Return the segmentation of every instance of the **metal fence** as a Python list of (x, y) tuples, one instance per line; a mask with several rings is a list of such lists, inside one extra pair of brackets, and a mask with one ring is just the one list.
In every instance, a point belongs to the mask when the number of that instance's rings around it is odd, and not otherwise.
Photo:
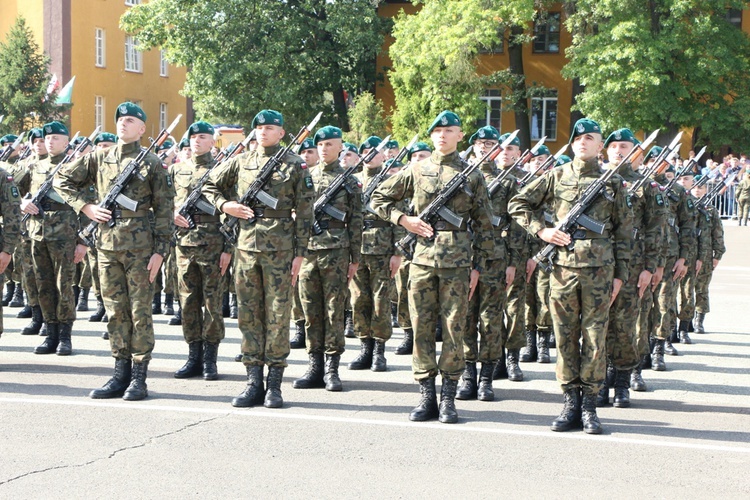
[[(713, 206), (717, 209), (720, 214), (721, 218), (726, 219), (737, 218), (737, 208), (735, 194), (735, 189), (736, 185), (732, 184), (723, 194), (716, 196), (712, 202)], [(708, 191), (710, 191), (714, 183), (709, 183)]]

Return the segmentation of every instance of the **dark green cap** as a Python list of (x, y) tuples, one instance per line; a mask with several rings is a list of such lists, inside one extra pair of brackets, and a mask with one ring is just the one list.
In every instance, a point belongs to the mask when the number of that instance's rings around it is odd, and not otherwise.
[[(157, 152), (168, 150), (174, 146), (174, 145), (173, 141), (169, 140), (165, 140), (163, 144), (157, 149)], [(112, 134), (108, 134), (106, 135), (110, 135)]]
[(375, 136), (369, 136), (359, 147), (359, 153), (362, 154), (365, 149), (369, 149), (377, 147), (382, 141), (381, 137)]
[(582, 118), (577, 121), (573, 128), (573, 131), (571, 135), (569, 141), (570, 145), (576, 137), (583, 134), (588, 133), (595, 133), (602, 134), (601, 128), (597, 122), (593, 120), (586, 118)]
[(329, 125), (321, 128), (316, 132), (313, 140), (316, 145), (321, 141), (325, 140), (336, 139), (342, 139), (343, 134), (341, 129), (337, 127)]
[(694, 182), (698, 182), (702, 179), (703, 175), (699, 174), (698, 174), (693, 177)]
[(57, 121), (53, 121), (44, 125), (42, 128), (44, 136), (55, 134), (69, 136), (69, 132), (67, 128), (61, 123)]
[(655, 158), (659, 156), (660, 155), (663, 149), (661, 146), (653, 146), (646, 155), (644, 159), (644, 163), (649, 161), (652, 158), (656, 159)]
[(392, 159), (388, 159), (385, 163), (385, 167), (386, 169), (397, 168), (402, 168), (404, 164), (399, 161), (400, 162), (395, 162), (395, 158), (390, 158)]
[(349, 142), (345, 142), (343, 145), (345, 151), (349, 151), (355, 153), (355, 154), (359, 154), (358, 147), (354, 144)]
[(280, 112), (273, 110), (267, 109), (259, 112), (253, 119), (251, 124), (251, 128), (255, 128), (260, 125), (268, 125), (283, 126), (284, 122), (282, 114)]
[(115, 121), (119, 120), (120, 117), (127, 116), (132, 116), (137, 118), (145, 122), (147, 118), (145, 112), (137, 105), (131, 102), (124, 102), (118, 106), (116, 112)]
[(607, 138), (604, 143), (605, 149), (612, 142), (629, 142), (636, 145), (640, 144), (640, 141), (635, 137), (630, 129), (626, 128), (622, 128), (615, 131), (610, 134)]
[[(117, 136), (111, 133), (106, 132), (102, 132), (96, 137), (94, 141), (94, 146), (102, 142), (108, 142), (117, 143)], [(165, 141), (165, 145), (169, 141)]]
[(541, 145), (534, 156), (548, 155), (552, 154), (551, 153), (549, 149), (546, 145)]
[(457, 114), (451, 111), (445, 110), (438, 115), (427, 130), (429, 135), (434, 129), (438, 127), (461, 126), (461, 121)]
[(429, 145), (425, 142), (418, 142), (411, 148), (407, 154), (407, 159), (411, 161), (412, 154), (421, 151), (425, 151), (432, 152), (432, 150)]
[[(520, 148), (521, 145), (520, 140), (517, 135), (510, 144), (511, 145), (517, 146)], [(504, 142), (509, 136), (510, 138), (510, 133), (504, 133), (506, 134), (502, 134), (499, 138), (499, 142)]]
[(74, 146), (78, 146), (80, 144), (84, 141), (85, 137), (81, 136), (79, 136), (73, 140), (73, 144)]
[(0, 146), (4, 146), (7, 144), (11, 144), (15, 142), (18, 138), (18, 136), (11, 134), (7, 134), (7, 135), (0, 137)]
[(299, 148), (298, 153), (306, 150), (312, 149), (316, 149), (316, 145), (311, 138), (306, 138), (301, 144)]
[(32, 128), (29, 132), (28, 136), (28, 140), (31, 141), (44, 137), (43, 132), (41, 128)]
[(500, 136), (499, 132), (494, 126), (488, 125), (478, 129), (469, 139), (469, 144), (472, 145), (479, 139), (484, 140), (494, 140), (498, 141)]
[(399, 144), (398, 141), (394, 140), (389, 140), (386, 144), (386, 149), (390, 149), (399, 148)]
[(192, 124), (188, 129), (187, 134), (188, 139), (193, 135), (202, 133), (207, 134), (214, 135), (215, 131), (214, 127), (209, 123), (205, 121), (197, 121)]
[(675, 169), (673, 165), (669, 164), (669, 165), (665, 171), (665, 173), (676, 173)]
[(558, 159), (555, 166), (559, 166), (568, 163), (572, 162), (572, 160), (569, 156), (562, 154)]
[(189, 140), (187, 137), (183, 137), (180, 142), (178, 146), (178, 149), (181, 150), (185, 148), (189, 148), (190, 147)]

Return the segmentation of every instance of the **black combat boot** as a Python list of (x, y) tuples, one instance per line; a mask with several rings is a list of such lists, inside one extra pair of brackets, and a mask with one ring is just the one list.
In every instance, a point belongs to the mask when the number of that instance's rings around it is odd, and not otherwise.
[(243, 355), (241, 352), (235, 356), (234, 361), (237, 362), (242, 362), (243, 356)]
[(101, 335), (102, 339), (107, 340), (109, 340), (109, 335), (108, 330), (105, 330)]
[(435, 382), (435, 378), (430, 377), (419, 381), (421, 397), (419, 404), (409, 413), (409, 420), (414, 421), (427, 421), (439, 417), (439, 411), (437, 401)]
[(661, 339), (656, 339), (651, 356), (651, 365), (652, 370), (657, 371), (666, 371), (666, 367), (664, 359), (665, 340)]
[(526, 330), (525, 333), (526, 340), (526, 344), (520, 351), (519, 362), (532, 362), (537, 361), (538, 354), (537, 347), (536, 336), (536, 332), (532, 330)]
[(181, 307), (179, 301), (178, 302), (178, 309), (175, 314), (168, 322), (169, 325), (174, 326), (181, 325), (182, 323), (182, 318)]
[(478, 390), (477, 385), (477, 373), (476, 362), (465, 362), (465, 369), (462, 373), (455, 397), (460, 400), (471, 400), (476, 399)]
[(222, 316), (225, 318), (229, 318), (230, 314), (229, 296), (229, 292), (225, 292), (222, 296)]
[(629, 392), (631, 372), (633, 370), (620, 370), (616, 370), (614, 385), (614, 393), (613, 406), (617, 408), (625, 408), (630, 407), (630, 401)]
[(24, 301), (23, 296), (24, 292), (20, 284), (16, 284), (13, 295), (9, 303), (9, 307), (14, 308), (19, 308), (24, 306)]
[(146, 380), (149, 361), (138, 363), (134, 362), (132, 366), (132, 372), (130, 384), (125, 391), (122, 398), (129, 401), (136, 401), (145, 399), (148, 395)]
[(581, 426), (581, 402), (580, 393), (578, 388), (572, 388), (564, 392), (564, 405), (560, 415), (552, 422), (551, 431), (561, 432), (568, 431)]
[(584, 393), (582, 399), (582, 407), (581, 418), (584, 432), (588, 434), (602, 434), (602, 428), (596, 412), (596, 395), (592, 394)]
[(688, 333), (689, 328), (690, 320), (680, 320), (678, 333), (679, 337), (679, 342), (682, 344), (692, 344), (691, 340)]
[(78, 299), (76, 310), (81, 312), (85, 312), (89, 311), (88, 303), (89, 291), (91, 289), (85, 288), (81, 288)]
[(237, 295), (233, 293), (231, 294), (230, 295), (230, 318), (233, 319), (238, 319), (238, 306)]
[(217, 380), (219, 378), (217, 369), (218, 343), (214, 344), (207, 342), (203, 342), (203, 365), (202, 374), (204, 380), (209, 381)]
[(306, 347), (305, 333), (305, 320), (304, 319), (295, 321), (295, 334), (290, 342), (290, 349), (301, 349)]
[(8, 306), (13, 297), (15, 290), (16, 284), (12, 281), (8, 281), (10, 282), (6, 283), (5, 292), (2, 298), (2, 306)]
[(352, 313), (352, 310), (345, 310), (344, 314), (345, 320), (345, 327), (344, 334), (346, 338), (355, 338), (356, 336), (354, 332)]
[(634, 391), (639, 392), (644, 392), (647, 390), (647, 386), (642, 376), (642, 370), (645, 359), (648, 358), (650, 361), (650, 355), (645, 355), (647, 356), (642, 357), (639, 363), (633, 370), (631, 374), (630, 381), (630, 386)]
[(33, 314), (32, 313), (32, 306), (30, 306), (27, 302), (22, 309), (17, 313), (16, 318), (21, 319), (25, 319), (32, 318)]
[(439, 408), (439, 416), (438, 418), (441, 423), (456, 423), (458, 420), (458, 414), (455, 405), (455, 400), (458, 381), (443, 377), (441, 389), (441, 398)]
[(250, 407), (261, 404), (264, 398), (263, 365), (252, 365), (246, 367), (247, 373), (247, 385), (244, 391), (238, 396), (232, 399), (231, 406), (238, 407)]
[(58, 345), (56, 349), (56, 354), (60, 356), (64, 356), (72, 354), (72, 342), (71, 338), (72, 328), (72, 323), (62, 323), (58, 325), (58, 331), (59, 341)]
[(43, 343), (36, 347), (34, 351), (35, 354), (48, 354), (55, 353), (59, 343), (59, 323), (50, 324), (45, 322), (47, 329), (47, 335)]
[(548, 343), (549, 349), (556, 349), (556, 340), (555, 335), (553, 331), (549, 331)]
[(694, 324), (694, 327), (695, 333), (701, 334), (705, 333), (704, 325), (703, 324), (705, 316), (705, 313), (697, 312), (696, 312), (693, 324)]
[(397, 355), (408, 355), (413, 354), (413, 340), (414, 342), (413, 329), (411, 328), (404, 328), (404, 336), (402, 341), (400, 345), (396, 348), (395, 353)]
[(278, 366), (269, 366), (266, 387), (267, 388), (263, 405), (267, 408), (281, 408), (283, 405), (283, 400), (281, 390), (281, 385), (283, 377), (284, 367)]
[(162, 314), (161, 299), (161, 292), (158, 292), (153, 295), (152, 304), (152, 315), (155, 315)]
[(396, 303), (392, 302), (391, 303), (391, 323), (393, 328), (397, 328), (400, 326), (398, 322), (397, 305)]
[(189, 350), (188, 358), (185, 364), (173, 374), (175, 378), (182, 379), (195, 377), (202, 375), (203, 341), (196, 341), (188, 344)]
[(664, 350), (665, 354), (673, 356), (678, 356), (679, 354), (675, 347), (673, 345), (671, 340), (667, 339), (665, 342), (665, 345)]
[(601, 407), (609, 405), (609, 389), (614, 386), (615, 376), (615, 368), (608, 359), (607, 361), (606, 374), (602, 386), (598, 392), (596, 400), (596, 406)]
[(387, 361), (385, 357), (385, 347), (386, 341), (384, 340), (378, 339), (374, 341), (373, 348), (373, 354), (371, 367), (371, 371), (376, 372), (382, 372), (387, 370)]
[(39, 336), (47, 337), (48, 324), (45, 322), (44, 322), (39, 332)]
[(439, 316), (436, 324), (435, 335), (435, 341), (438, 342), (442, 342), (443, 338), (443, 333), (442, 318), (440, 317)]
[(508, 349), (506, 356), (506, 362), (508, 377), (509, 380), (514, 381), (523, 381), (524, 376), (522, 371), (518, 363), (519, 355), (519, 349)]
[(537, 350), (538, 353), (536, 362), (546, 364), (551, 362), (550, 355), (550, 345), (551, 332), (547, 331), (538, 331)]
[(74, 298), (74, 307), (77, 307), (78, 305), (80, 294), (80, 288), (77, 284), (72, 286)]
[(506, 359), (505, 350), (503, 347), (501, 350), (501, 357), (495, 365), (493, 371), (493, 380), (504, 379), (508, 379), (508, 373), (506, 363)]
[(174, 314), (174, 295), (172, 294), (165, 294), (164, 305), (164, 314), (169, 316), (173, 316)]
[(651, 357), (651, 353), (653, 352), (656, 340), (654, 336), (649, 336), (649, 353), (643, 359), (642, 365), (641, 369), (652, 369)]
[(338, 372), (340, 359), (340, 355), (336, 354), (337, 355), (326, 355), (325, 360), (325, 376), (324, 374), (325, 390), (333, 392), (338, 392), (343, 390), (343, 386)]
[(92, 390), (89, 396), (93, 399), (105, 399), (122, 397), (131, 380), (131, 361), (127, 359), (118, 359), (115, 360), (115, 366), (113, 376), (99, 389)]
[(88, 322), (101, 322), (106, 312), (103, 301), (101, 296), (96, 296), (97, 306), (96, 310), (89, 318)]
[(309, 353), (309, 362), (308, 369), (302, 377), (293, 381), (293, 388), (299, 389), (322, 388), (326, 386), (324, 379), (323, 352), (318, 352), (316, 353)]
[(479, 385), (477, 393), (477, 399), (481, 401), (494, 401), (494, 393), (492, 383), (493, 363), (482, 363), (479, 375)]
[(41, 308), (38, 304), (37, 306), (32, 306), (32, 315), (31, 322), (25, 327), (23, 329), (21, 333), (23, 335), (38, 335), (43, 325), (43, 318)]
[(361, 350), (359, 355), (354, 360), (349, 363), (348, 368), (351, 370), (362, 370), (372, 368), (373, 358), (374, 338), (366, 338), (361, 340)]

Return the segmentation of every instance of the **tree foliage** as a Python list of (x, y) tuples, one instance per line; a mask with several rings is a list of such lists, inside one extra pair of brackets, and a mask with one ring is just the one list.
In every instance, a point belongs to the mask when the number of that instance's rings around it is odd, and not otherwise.
[(384, 116), (384, 110), (381, 102), (375, 99), (374, 95), (369, 92), (363, 92), (354, 99), (353, 104), (348, 111), (350, 130), (345, 136), (346, 140), (358, 145), (362, 143), (368, 137), (372, 135), (385, 136), (387, 127), (387, 122)]
[(199, 117), (247, 124), (260, 109), (271, 108), (282, 111), (287, 122), (299, 124), (307, 121), (318, 111), (325, 111), (323, 122), (332, 122), (348, 130), (345, 93), (369, 87), (375, 79), (373, 60), (380, 49), (388, 22), (378, 17), (375, 7), (380, 0), (272, 0), (155, 0), (131, 9), (120, 19), (122, 28), (136, 35), (143, 48), (162, 47), (169, 61), (190, 68), (184, 93), (193, 99)]

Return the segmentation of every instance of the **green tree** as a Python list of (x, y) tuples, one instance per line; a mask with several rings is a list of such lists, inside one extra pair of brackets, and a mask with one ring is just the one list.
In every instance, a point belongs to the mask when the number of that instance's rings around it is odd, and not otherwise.
[(384, 110), (380, 101), (376, 100), (373, 94), (369, 92), (363, 92), (353, 99), (353, 104), (348, 111), (348, 115), (350, 130), (345, 136), (346, 140), (358, 145), (371, 135), (377, 135), (381, 137), (385, 137), (387, 126), (387, 122), (384, 116)]
[(370, 87), (375, 79), (373, 60), (381, 48), (388, 22), (378, 17), (375, 0), (287, 0), (283, 1), (235, 0), (155, 0), (128, 10), (121, 20), (121, 28), (136, 35), (142, 48), (162, 47), (171, 62), (190, 68), (183, 93), (193, 99), (198, 117), (247, 124), (262, 107), (282, 110), (291, 129), (309, 120), (317, 110), (324, 111), (323, 122), (333, 122), (348, 131), (345, 92)]
[(750, 146), (748, 115), (750, 111), (750, 81), (747, 76), (750, 65), (750, 37), (725, 19), (728, 8), (742, 9), (747, 6), (745, 1), (721, 0), (577, 0), (574, 13), (568, 18), (568, 28), (574, 35), (573, 44), (566, 53), (570, 60), (563, 75), (579, 78), (585, 90), (577, 97), (577, 107), (585, 114), (600, 121), (606, 129), (627, 126), (634, 129), (666, 128), (670, 136), (681, 128), (700, 127), (694, 141), (718, 145), (727, 144), (746, 149)]
[(6, 115), (0, 127), (0, 135), (7, 133), (19, 133), (54, 118), (60, 118), (61, 111), (54, 103), (55, 95), (46, 96), (47, 86), (50, 80), (49, 67), (49, 58), (40, 51), (23, 17), (18, 17), (6, 38), (0, 45), (0, 115)]

